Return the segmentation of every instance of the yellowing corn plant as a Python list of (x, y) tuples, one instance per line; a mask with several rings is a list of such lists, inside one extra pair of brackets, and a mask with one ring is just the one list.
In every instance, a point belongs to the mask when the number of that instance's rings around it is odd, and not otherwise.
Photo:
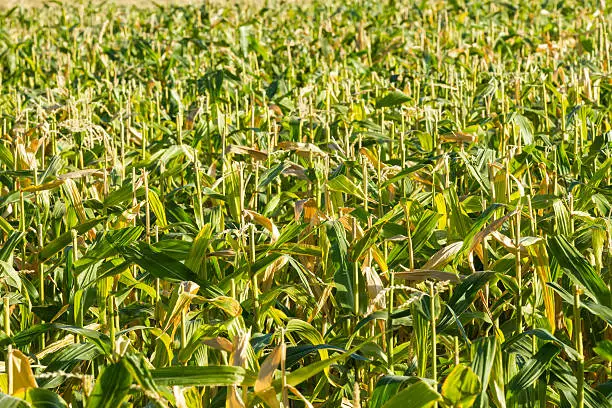
[(288, 2), (266, 1), (137, 7), (107, 3), (50, 3), (0, 10), (0, 347), (5, 361), (0, 367), (0, 407), (178, 407), (462, 408), (470, 407), (612, 407), (612, 325), (612, 157), (612, 10), (605, 0), (519, 0), (513, 3), (490, 0), (365, 0)]

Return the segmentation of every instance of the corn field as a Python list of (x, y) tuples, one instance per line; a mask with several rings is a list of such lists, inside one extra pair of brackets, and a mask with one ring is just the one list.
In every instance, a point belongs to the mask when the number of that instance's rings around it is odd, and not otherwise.
[(605, 1), (369, 0), (286, 2), (270, 1), (137, 7), (107, 3), (53, 3), (0, 9), (0, 346), (0, 406), (13, 408), (98, 407), (270, 407), (414, 408), (521, 407), (612, 407), (612, 40), (612, 9)]

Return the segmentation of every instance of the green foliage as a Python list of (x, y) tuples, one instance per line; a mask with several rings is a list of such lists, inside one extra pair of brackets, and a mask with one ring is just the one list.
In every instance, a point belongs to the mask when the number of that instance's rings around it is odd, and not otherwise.
[(470, 367), (460, 364), (454, 368), (445, 380), (442, 389), (442, 395), (447, 405), (454, 407), (472, 407), (481, 390), (481, 385), (478, 377)]
[(549, 3), (355, 1), (263, 1), (183, 5), (179, 0), (147, 7), (80, 2), (0, 9), (0, 343), (5, 361), (0, 377), (0, 407), (330, 407), (610, 407), (611, 313), (612, 158), (611, 7), (604, 1)]

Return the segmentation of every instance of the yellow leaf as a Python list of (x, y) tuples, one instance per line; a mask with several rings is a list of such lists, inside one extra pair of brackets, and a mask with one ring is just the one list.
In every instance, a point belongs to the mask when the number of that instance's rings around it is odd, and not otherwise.
[(437, 193), (434, 199), (437, 211), (441, 216), (438, 220), (438, 229), (443, 230), (446, 228), (447, 220), (447, 214), (445, 201), (444, 199), (444, 195), (441, 193)]
[(552, 289), (547, 284), (550, 280), (550, 271), (549, 260), (546, 248), (543, 242), (540, 242), (535, 245), (528, 246), (527, 250), (531, 259), (538, 278), (538, 282), (541, 287), (545, 309), (545, 314), (550, 326), (550, 330), (553, 335), (556, 327), (555, 320), (555, 308), (554, 295)]
[(171, 301), (172, 308), (166, 317), (166, 320), (163, 329), (165, 333), (173, 324), (175, 331), (181, 316), (182, 312), (186, 310), (196, 296), (199, 286), (193, 282), (187, 281), (183, 281), (173, 294)]
[(245, 408), (245, 405), (240, 396), (238, 392), (238, 388), (234, 385), (227, 388), (229, 388), (227, 395), (226, 404), (226, 408)]
[(295, 395), (302, 400), (307, 408), (314, 408), (311, 402), (306, 399), (297, 388), (291, 385), (287, 385), (287, 388)]
[(378, 157), (371, 151), (368, 149), (364, 147), (363, 147), (358, 151), (367, 158), (376, 170), (379, 166), (382, 170), (388, 166), (384, 163), (379, 161)]
[(388, 270), (388, 265), (387, 265), (385, 260), (384, 255), (376, 246), (371, 247), (372, 252), (372, 256), (375, 261), (379, 266), (382, 273), (386, 273)]
[(0, 373), (0, 392), (5, 393), (7, 393), (8, 385), (8, 377), (6, 373)]
[(270, 232), (271, 242), (276, 242), (280, 235), (279, 231), (275, 224), (268, 218), (256, 212), (249, 210), (244, 210), (245, 214), (250, 218), (256, 222), (261, 225)]
[(21, 190), (24, 192), (36, 192), (41, 191), (50, 190), (63, 184), (65, 180), (61, 180), (57, 179), (50, 182), (38, 185), (33, 185), (26, 187)]
[(229, 153), (242, 154), (246, 154), (250, 155), (254, 159), (260, 161), (267, 160), (268, 156), (267, 152), (244, 146), (232, 145), (226, 146), (226, 154)]
[(209, 338), (202, 340), (202, 343), (208, 346), (213, 348), (231, 353), (234, 350), (233, 345), (230, 341), (223, 337), (215, 337), (213, 338)]
[(138, 203), (137, 205), (131, 208), (126, 209), (121, 215), (113, 225), (114, 229), (118, 229), (125, 228), (131, 226), (133, 221), (139, 214), (142, 203)]
[(63, 184), (65, 192), (70, 202), (74, 208), (81, 223), (85, 222), (87, 219), (85, 211), (83, 205), (80, 193), (77, 187), (75, 182), (71, 179), (66, 179)]
[(280, 407), (280, 404), (277, 398), (276, 393), (272, 384), (274, 373), (281, 362), (284, 352), (283, 348), (286, 347), (283, 343), (281, 346), (277, 346), (265, 359), (260, 369), (259, 374), (254, 387), (256, 393), (269, 407), (274, 408)]
[(37, 384), (35, 379), (27, 356), (15, 348), (12, 352), (11, 362), (13, 370), (13, 387), (14, 393), (30, 388), (37, 388)]
[(310, 143), (293, 142), (289, 141), (284, 141), (277, 144), (277, 148), (280, 150), (289, 150), (293, 151), (297, 154), (302, 157), (308, 158), (311, 154), (314, 156), (326, 157), (328, 155), (315, 145)]
[(282, 355), (282, 346), (277, 346), (266, 358), (261, 366), (254, 388), (256, 393), (264, 390), (272, 385), (272, 382), (274, 373), (281, 361)]
[(463, 241), (459, 241), (448, 245), (441, 249), (432, 256), (425, 264), (421, 269), (430, 270), (441, 270), (449, 263), (450, 263), (460, 251), (463, 245)]
[(210, 303), (228, 313), (230, 316), (235, 317), (239, 316), (242, 312), (242, 309), (239, 303), (234, 299), (230, 297), (221, 296), (209, 300)]
[(440, 135), (440, 140), (447, 142), (455, 142), (459, 143), (463, 142), (468, 143), (475, 143), (478, 139), (477, 135), (461, 132), (455, 132), (448, 134)]

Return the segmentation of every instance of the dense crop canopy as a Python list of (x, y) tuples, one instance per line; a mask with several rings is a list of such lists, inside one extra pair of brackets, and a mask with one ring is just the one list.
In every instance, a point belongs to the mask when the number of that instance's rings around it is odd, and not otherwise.
[(187, 6), (50, 5), (0, 10), (0, 344), (6, 362), (0, 369), (1, 407), (354, 407), (608, 407), (612, 405), (612, 292), (612, 156), (611, 11), (604, 1), (429, 1), (316, 1)]

